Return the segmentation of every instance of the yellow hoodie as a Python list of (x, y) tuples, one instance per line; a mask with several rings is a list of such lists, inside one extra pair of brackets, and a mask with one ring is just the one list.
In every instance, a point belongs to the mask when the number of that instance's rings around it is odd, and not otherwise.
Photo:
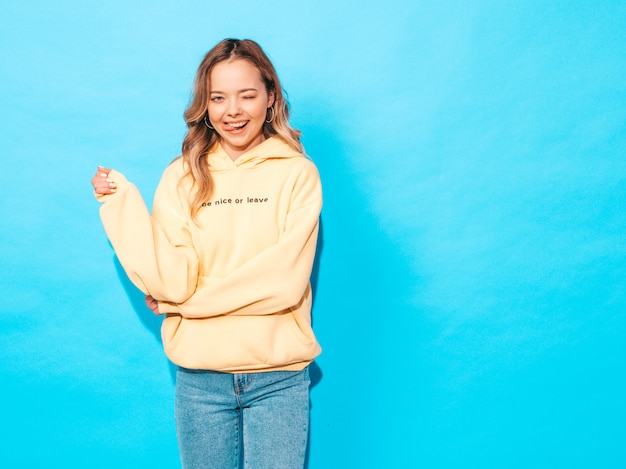
[(311, 289), (309, 281), (315, 254), (322, 198), (319, 176), (315, 164), (280, 139), (269, 138), (233, 161), (218, 144), (207, 160), (215, 183), (214, 195), (204, 203), (195, 220), (191, 219), (188, 203), (191, 182), (183, 176), (185, 168), (182, 158), (177, 159), (165, 170), (155, 194), (151, 216), (137, 188), (119, 172), (111, 171), (110, 176), (117, 184), (117, 193), (96, 196), (102, 203), (100, 214), (106, 232), (122, 265), (132, 282), (141, 290), (159, 300), (159, 311), (166, 314), (162, 326), (162, 339), (165, 352), (171, 361), (186, 368), (233, 372), (244, 372), (304, 369), (321, 351), (311, 328)]

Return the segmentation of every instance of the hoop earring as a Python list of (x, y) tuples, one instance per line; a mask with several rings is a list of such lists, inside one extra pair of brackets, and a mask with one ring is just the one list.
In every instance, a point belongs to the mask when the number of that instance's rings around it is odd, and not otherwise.
[(207, 114), (205, 114), (204, 118), (204, 122), (206, 126), (207, 127), (212, 130), (216, 130), (208, 123), (207, 118)]
[(275, 114), (275, 112), (273, 106), (269, 107), (271, 108), (267, 108), (271, 111), (271, 117), (269, 120), (267, 119), (264, 121), (269, 124), (270, 123), (274, 120)]

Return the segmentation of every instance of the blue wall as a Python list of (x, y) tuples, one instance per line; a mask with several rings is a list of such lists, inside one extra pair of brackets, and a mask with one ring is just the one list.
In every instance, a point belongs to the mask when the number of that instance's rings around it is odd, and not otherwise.
[(101, 228), (88, 181), (98, 163), (126, 172), (150, 201), (162, 169), (177, 155), (185, 130), (182, 118), (196, 68), (204, 53), (223, 37), (250, 37), (260, 42), (275, 62), (293, 106), (293, 124), (303, 130), (306, 147), (321, 169), (325, 192), (321, 249), (317, 273), (314, 324), (324, 350), (314, 370), (310, 468), (378, 467), (475, 468), (626, 467), (626, 212), (626, 8), (622, 1), (428, 2), (391, 0), (387, 2), (239, 2), (89, 1), (0, 2), (0, 146), (2, 150), (0, 178), (1, 340), (0, 467), (179, 467), (174, 431), (172, 369), (160, 350), (158, 323), (118, 266)]

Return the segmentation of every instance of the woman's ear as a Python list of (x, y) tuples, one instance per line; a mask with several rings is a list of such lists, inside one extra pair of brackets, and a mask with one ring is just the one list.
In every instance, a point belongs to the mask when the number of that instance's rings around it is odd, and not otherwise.
[(275, 93), (274, 91), (270, 91), (268, 94), (268, 108), (272, 107), (275, 101)]

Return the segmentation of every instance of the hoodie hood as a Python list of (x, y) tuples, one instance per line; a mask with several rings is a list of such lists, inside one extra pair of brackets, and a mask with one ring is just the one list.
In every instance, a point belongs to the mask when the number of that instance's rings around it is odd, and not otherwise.
[(215, 149), (210, 152), (208, 159), (209, 169), (212, 171), (226, 171), (238, 169), (249, 169), (258, 166), (267, 160), (274, 159), (303, 157), (304, 155), (294, 149), (281, 139), (277, 137), (270, 137), (258, 145), (247, 151), (234, 161), (230, 158), (223, 148), (220, 143), (217, 143)]

